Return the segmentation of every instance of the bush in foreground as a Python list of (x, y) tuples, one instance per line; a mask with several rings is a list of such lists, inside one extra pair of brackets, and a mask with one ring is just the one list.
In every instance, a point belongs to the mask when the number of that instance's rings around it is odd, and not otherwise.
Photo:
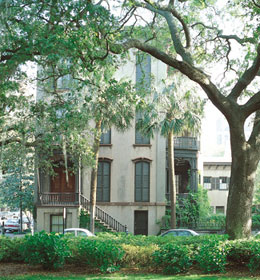
[(99, 269), (102, 272), (111, 272), (115, 271), (119, 269), (119, 264), (124, 254), (124, 252), (120, 245), (116, 244), (111, 240), (97, 240), (99, 239), (94, 237), (92, 238), (87, 238), (81, 237), (83, 238), (72, 238), (69, 242), (69, 246), (71, 251), (71, 255), (68, 261), (77, 265), (85, 265), (91, 268)]
[(154, 252), (153, 255), (153, 260), (156, 266), (162, 268), (165, 273), (170, 274), (174, 274), (182, 272), (186, 272), (191, 267), (192, 263), (191, 253), (190, 248), (188, 245), (179, 245), (176, 243), (169, 243), (160, 247), (160, 249)]
[(69, 252), (67, 244), (67, 240), (63, 238), (62, 239), (63, 235), (52, 233), (47, 233), (43, 231), (42, 232), (36, 233), (33, 236), (29, 235), (25, 236), (25, 241), (20, 248), (22, 254), (25, 262), (29, 263), (31, 265), (35, 265), (40, 264), (45, 269), (55, 269), (63, 266), (65, 262), (65, 258), (69, 255)]
[(23, 261), (23, 257), (20, 252), (20, 248), (24, 242), (24, 239), (20, 238), (16, 238), (12, 239), (4, 236), (0, 236), (0, 262), (19, 262)]

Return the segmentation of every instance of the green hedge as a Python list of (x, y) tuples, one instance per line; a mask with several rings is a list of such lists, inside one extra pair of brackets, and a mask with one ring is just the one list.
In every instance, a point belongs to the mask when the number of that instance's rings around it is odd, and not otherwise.
[(200, 270), (206, 273), (221, 272), (225, 272), (229, 265), (240, 268), (242, 266), (252, 272), (260, 269), (260, 239), (254, 238), (243, 240), (229, 241), (225, 235), (205, 235), (193, 237), (184, 237), (136, 236), (123, 234), (101, 233), (96, 237), (89, 238), (64, 236), (60, 234), (41, 232), (34, 235), (35, 236), (28, 235), (23, 238), (16, 238), (0, 237), (0, 262), (26, 262), (32, 265), (40, 264), (44, 269), (55, 269), (63, 266), (67, 263), (96, 269), (102, 272), (112, 272), (123, 267), (151, 267), (156, 270), (169, 274), (183, 273), (187, 271), (192, 267)]
[(94, 237), (88, 238), (82, 237), (78, 238), (74, 237), (70, 238), (68, 243), (71, 252), (70, 256), (67, 261), (80, 266), (84, 265), (88, 267), (98, 269), (102, 272), (111, 272), (119, 269), (119, 263), (123, 257), (124, 252), (120, 245), (116, 244), (113, 240), (100, 240)]
[(42, 231), (33, 235), (26, 235), (23, 243), (21, 247), (20, 246), (20, 251), (23, 257), (24, 257), (24, 261), (32, 265), (36, 265), (40, 264), (45, 269), (55, 269), (61, 267), (65, 264), (65, 258), (69, 256), (70, 252), (67, 243), (67, 239), (63, 238), (63, 235), (52, 233), (47, 233)]
[(20, 249), (24, 242), (24, 239), (22, 238), (14, 238), (12, 239), (4, 236), (0, 236), (0, 262), (22, 262), (24, 259), (20, 251)]

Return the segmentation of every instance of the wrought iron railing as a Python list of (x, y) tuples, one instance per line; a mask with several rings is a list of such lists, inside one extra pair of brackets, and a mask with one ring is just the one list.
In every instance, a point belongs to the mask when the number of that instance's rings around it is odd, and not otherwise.
[[(127, 226), (122, 224), (119, 222), (114, 218), (103, 210), (97, 206), (95, 208), (95, 217), (103, 222), (107, 225), (112, 229), (118, 232), (127, 232)], [(89, 213), (90, 211), (90, 202), (85, 196), (81, 195), (80, 196), (80, 203), (84, 209), (85, 208)]]
[(38, 202), (42, 205), (54, 206), (65, 205), (70, 205), (68, 206), (75, 205), (79, 205), (79, 193), (59, 193), (51, 192), (45, 193), (47, 192), (43, 193), (39, 193), (38, 196)]
[(174, 148), (177, 149), (181, 149), (196, 150), (200, 150), (200, 144), (199, 140), (195, 137), (178, 137), (174, 138)]

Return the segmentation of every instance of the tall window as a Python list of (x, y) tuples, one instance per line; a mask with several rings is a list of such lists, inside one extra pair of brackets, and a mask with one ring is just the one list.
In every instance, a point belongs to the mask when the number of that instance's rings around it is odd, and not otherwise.
[(109, 202), (110, 200), (110, 162), (105, 161), (101, 161), (98, 163), (98, 167), (97, 186), (97, 201), (100, 202)]
[[(144, 135), (136, 129), (135, 134), (135, 144), (150, 144), (150, 138)], [(142, 114), (139, 110), (139, 112), (136, 112), (136, 122), (140, 119), (142, 118)]]
[(140, 53), (139, 52), (136, 56), (136, 82), (137, 90), (145, 90), (150, 91), (151, 85), (151, 56), (146, 54)]
[(61, 215), (51, 215), (50, 220), (51, 220), (50, 231), (53, 232), (63, 232), (63, 216)]
[[(138, 53), (136, 56), (136, 83), (137, 91), (146, 91), (150, 92), (151, 86), (151, 56), (150, 56), (146, 54)], [(147, 137), (143, 135), (138, 131), (136, 129), (135, 140), (135, 144), (150, 144), (150, 139)], [(138, 121), (141, 117), (142, 119), (142, 113), (137, 111), (136, 116), (136, 121)]]
[(138, 202), (149, 202), (150, 198), (150, 163), (144, 161), (140, 161), (140, 162), (135, 163), (135, 201)]
[(100, 140), (100, 144), (111, 144), (111, 129), (108, 130), (103, 132), (102, 132)]

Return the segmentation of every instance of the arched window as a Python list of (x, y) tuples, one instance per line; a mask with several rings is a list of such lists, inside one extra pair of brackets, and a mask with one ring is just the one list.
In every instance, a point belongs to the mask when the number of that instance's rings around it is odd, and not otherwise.
[(99, 161), (98, 166), (97, 186), (97, 202), (109, 202), (110, 200), (110, 167), (111, 165), (109, 161)]
[(135, 163), (135, 201), (138, 202), (149, 202), (150, 200), (150, 163), (146, 161), (139, 161)]

